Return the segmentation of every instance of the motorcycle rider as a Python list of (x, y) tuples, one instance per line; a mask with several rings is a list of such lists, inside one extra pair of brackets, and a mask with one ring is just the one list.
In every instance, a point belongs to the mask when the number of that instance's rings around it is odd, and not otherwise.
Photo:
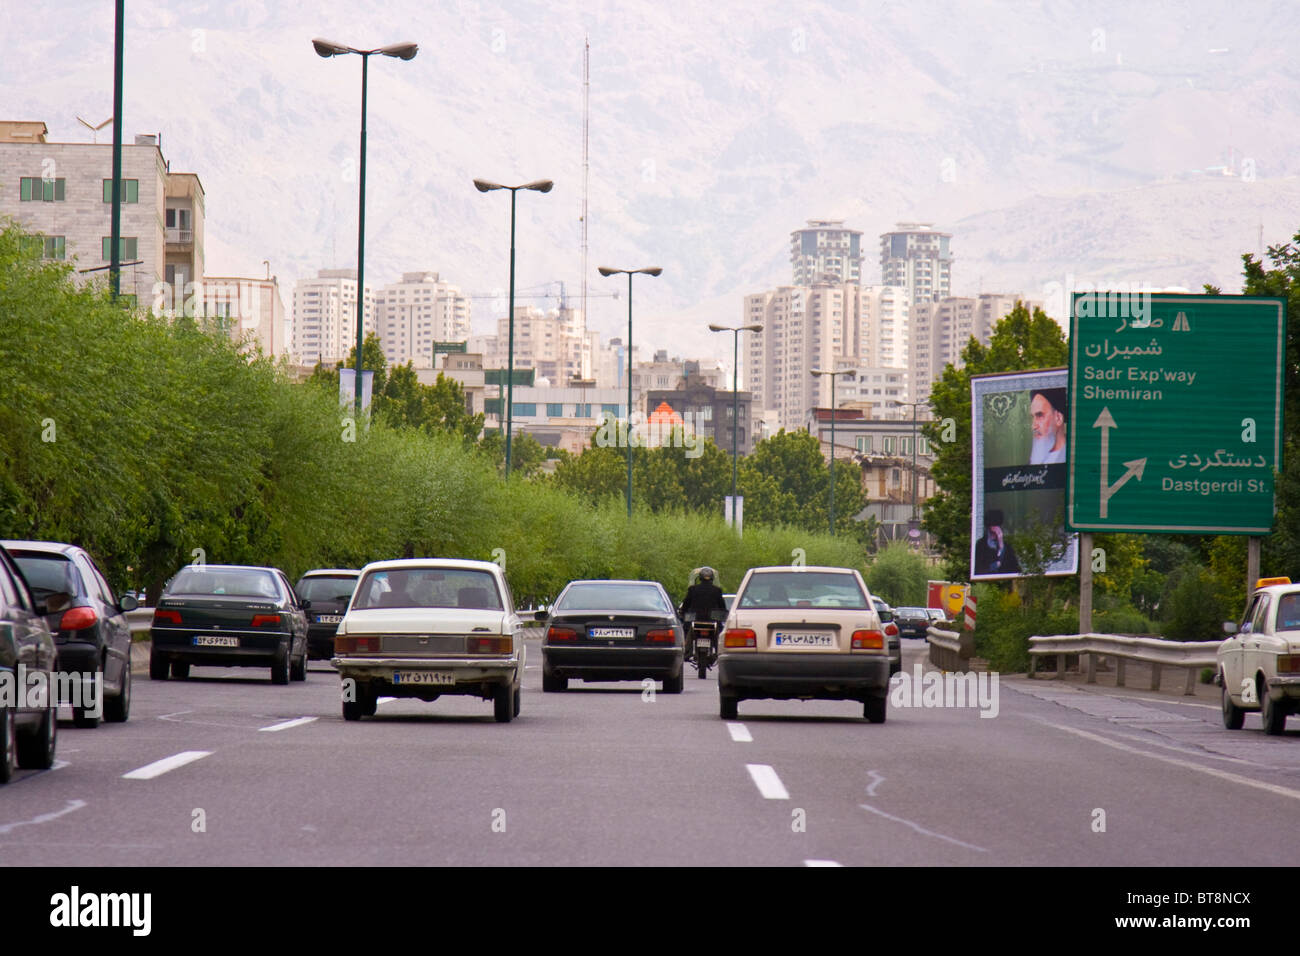
[[(698, 573), (698, 582), (689, 586), (677, 615), (685, 621), (690, 614), (696, 621), (711, 621), (711, 612), (715, 610), (726, 612), (727, 608), (723, 591), (715, 582), (715, 571), (710, 567), (702, 567)], [(686, 653), (687, 660), (693, 658), (694, 642), (690, 637), (689, 627)], [(715, 624), (715, 637), (717, 628)]]

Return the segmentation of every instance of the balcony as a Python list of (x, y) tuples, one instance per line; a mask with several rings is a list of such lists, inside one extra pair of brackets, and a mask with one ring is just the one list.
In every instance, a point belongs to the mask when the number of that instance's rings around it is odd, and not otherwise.
[(188, 246), (193, 244), (193, 230), (174, 227), (167, 227), (165, 230), (165, 240), (168, 245), (177, 245)]

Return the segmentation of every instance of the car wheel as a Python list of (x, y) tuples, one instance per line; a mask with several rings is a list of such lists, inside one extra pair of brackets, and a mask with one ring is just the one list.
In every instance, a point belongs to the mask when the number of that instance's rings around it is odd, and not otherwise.
[(188, 678), (190, 673), (190, 662), (173, 661), (171, 665), (171, 673), (173, 678), (183, 680)]
[(882, 723), (886, 722), (887, 697), (871, 697), (864, 700), (864, 715), (867, 720), (872, 723)]
[(342, 714), (345, 721), (356, 721), (366, 714), (364, 712), (365, 708), (361, 701), (352, 701), (344, 700), (342, 703)]
[(549, 675), (544, 673), (543, 676), (543, 692), (562, 692), (567, 690), (568, 682), (568, 678)]
[(278, 685), (288, 685), (290, 678), (290, 661), (287, 655), (282, 661), (278, 661), (271, 666), (271, 683)]
[(1266, 687), (1261, 686), (1259, 693), (1261, 704), (1261, 714), (1264, 732), (1269, 735), (1280, 735), (1284, 733), (1286, 717), (1286, 710), (1277, 702), (1273, 701), (1269, 695)]
[(155, 653), (151, 653), (150, 660), (150, 669), (149, 671), (151, 680), (167, 680), (170, 668), (170, 664), (166, 659)]
[(368, 685), (363, 685), (361, 692), (364, 705), (364, 716), (373, 716), (377, 713), (378, 697), (377, 691), (372, 687)]
[(100, 717), (91, 715), (87, 709), (83, 707), (73, 707), (73, 722), (75, 727), (83, 729), (93, 729), (99, 726), (100, 721)]
[(57, 721), (56, 707), (52, 704), (46, 710), (35, 731), (25, 738), (21, 735), (17, 736), (17, 757), (18, 765), (23, 768), (45, 770), (53, 766), (57, 739)]
[(305, 649), (299, 660), (294, 662), (291, 666), (290, 677), (292, 681), (302, 682), (306, 680), (307, 670), (307, 657)]
[(683, 692), (684, 686), (684, 674), (680, 673), (674, 677), (665, 677), (663, 680), (663, 692), (667, 694), (679, 694)]
[(512, 688), (508, 685), (499, 685), (494, 695), (494, 709), (495, 719), (499, 722), (510, 722), (514, 716), (513, 693)]
[(1243, 727), (1245, 712), (1242, 708), (1236, 706), (1233, 702), (1225, 681), (1222, 691), (1222, 715), (1225, 728), (1231, 730), (1239, 730)]
[(521, 687), (517, 687), (513, 692), (513, 716), (518, 718), (521, 708)]
[(132, 674), (129, 660), (124, 663), (121, 681), (121, 689), (118, 695), (106, 701), (104, 717), (109, 722), (126, 722), (129, 716), (132, 681)]
[(16, 768), (16, 725), (15, 712), (13, 708), (0, 708), (0, 784), (8, 783), (12, 778)]
[(738, 698), (726, 695), (720, 695), (720, 715), (722, 719), (733, 720), (738, 718)]

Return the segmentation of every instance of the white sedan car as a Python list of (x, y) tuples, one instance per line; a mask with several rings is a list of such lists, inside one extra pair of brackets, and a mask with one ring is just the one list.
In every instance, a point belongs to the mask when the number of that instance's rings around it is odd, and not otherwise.
[[(1236, 633), (1220, 645), (1216, 681), (1222, 688), (1222, 708), (1225, 727), (1232, 730), (1242, 729), (1245, 712), (1260, 712), (1265, 734), (1277, 735), (1283, 734), (1287, 716), (1300, 711), (1300, 585), (1281, 579), (1265, 579), (1252, 597), (1241, 626), (1232, 628)], [(1287, 583), (1268, 583), (1274, 580)]]
[(454, 559), (410, 559), (370, 563), (364, 568), (335, 638), (335, 652), (331, 662), (341, 674), (345, 721), (374, 715), (380, 695), (432, 701), (443, 695), (470, 695), (493, 701), (496, 721), (507, 722), (520, 713), (520, 687), (526, 666), (522, 625), (502, 569), (495, 563)]

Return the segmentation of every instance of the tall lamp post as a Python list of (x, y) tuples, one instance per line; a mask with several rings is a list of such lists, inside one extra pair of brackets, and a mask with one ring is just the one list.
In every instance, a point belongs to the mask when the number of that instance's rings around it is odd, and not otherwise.
[(909, 534), (918, 527), (917, 502), (917, 485), (918, 481), (917, 462), (917, 447), (918, 443), (917, 420), (917, 408), (922, 405), (928, 405), (928, 402), (905, 402), (894, 400), (893, 405), (901, 407), (913, 407), (912, 454), (912, 513), (909, 530)]
[(709, 324), (708, 329), (713, 332), (731, 331), (733, 335), (733, 410), (732, 431), (733, 459), (732, 502), (732, 523), (736, 524), (738, 447), (737, 437), (738, 429), (738, 337), (740, 331), (762, 332), (763, 327), (760, 323), (733, 327)]
[(377, 54), (407, 60), (413, 59), (418, 51), (418, 45), (413, 42), (398, 43), (371, 50), (362, 50), (316, 37), (311, 41), (318, 56), (325, 58), (349, 54), (361, 55), (363, 64), (362, 78), (360, 147), (359, 192), (358, 257), (355, 378), (354, 387), (356, 420), (360, 421), (362, 414), (362, 357), (364, 337), (364, 251), (365, 229), (366, 133), (366, 119), (368, 64), (369, 56)]
[(627, 486), (626, 497), (628, 518), (632, 516), (632, 447), (630, 437), (632, 409), (632, 277), (636, 274), (645, 274), (656, 277), (661, 274), (663, 268), (653, 267), (631, 270), (608, 267), (599, 267), (598, 272), (605, 277), (616, 274), (626, 274), (628, 278), (628, 332), (626, 369), (627, 377), (627, 433), (625, 439), (627, 450)]
[(829, 530), (832, 537), (835, 532), (834, 491), (835, 436), (835, 420), (836, 416), (835, 385), (836, 377), (843, 375), (856, 376), (856, 369), (844, 369), (835, 371), (812, 369), (811, 374), (815, 377), (826, 375), (831, 377), (831, 447), (830, 470), (829, 521)]
[(517, 186), (507, 186), (475, 178), (472, 182), (481, 193), (505, 188), (511, 192), (511, 222), (508, 321), (509, 332), (508, 355), (508, 366), (505, 426), (506, 449), (505, 468), (505, 478), (509, 478), (511, 467), (513, 408), (513, 370), (514, 318), (515, 252), (516, 209), (516, 195), (518, 190), (523, 189), (547, 193), (553, 188), (553, 182), (549, 180), (539, 180)]

